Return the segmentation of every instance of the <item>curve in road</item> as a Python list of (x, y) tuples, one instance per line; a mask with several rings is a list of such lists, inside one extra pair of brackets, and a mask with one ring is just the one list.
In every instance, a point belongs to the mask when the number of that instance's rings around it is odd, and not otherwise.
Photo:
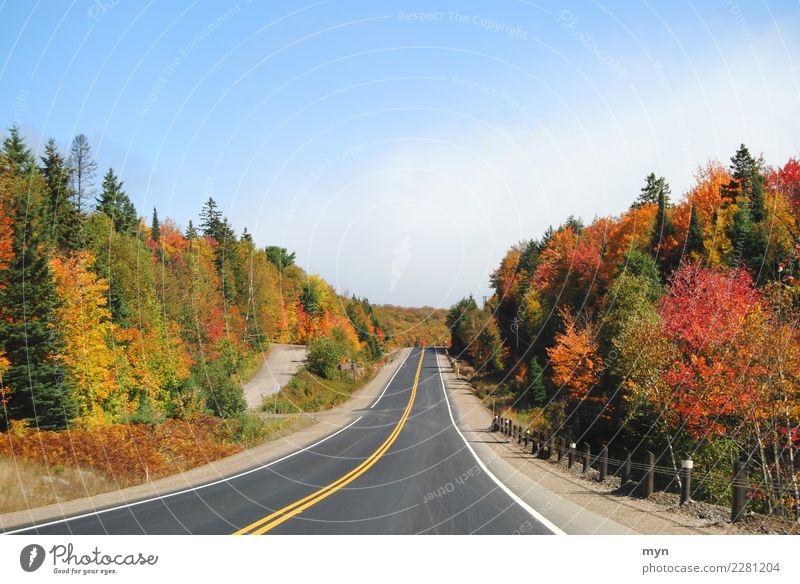
[(313, 445), (257, 469), (187, 491), (57, 521), (22, 528), (8, 533), (45, 534), (233, 534), (412, 534), (421, 533), (460, 534), (561, 533), (561, 531), (501, 484), (478, 458), (456, 425), (442, 378), (437, 349), (413, 349), (376, 401), (349, 425)]

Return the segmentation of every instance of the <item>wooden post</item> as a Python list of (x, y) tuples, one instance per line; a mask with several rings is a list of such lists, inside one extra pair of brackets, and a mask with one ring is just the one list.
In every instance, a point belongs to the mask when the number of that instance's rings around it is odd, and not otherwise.
[(692, 458), (688, 458), (681, 461), (681, 470), (680, 472), (681, 484), (680, 505), (683, 505), (690, 501), (691, 491), (691, 479), (693, 464)]
[(569, 445), (568, 460), (568, 468), (570, 469), (573, 467), (574, 463), (576, 445), (575, 442), (570, 441)]
[(732, 494), (731, 517), (731, 523), (736, 522), (740, 520), (745, 513), (746, 505), (746, 489), (747, 491), (746, 475), (747, 468), (744, 462), (738, 460), (734, 462), (733, 469)]
[(599, 481), (602, 482), (607, 478), (608, 470), (608, 450), (607, 445), (604, 444), (601, 450), (600, 461), (600, 468)]
[(631, 454), (629, 450), (625, 448), (625, 453), (626, 457), (622, 464), (620, 475), (621, 481), (621, 486), (626, 485), (630, 481), (631, 477)]
[(530, 430), (525, 430), (524, 437), (524, 441), (523, 439), (525, 449), (527, 449), (528, 444), (530, 435)]
[(583, 461), (583, 465), (582, 472), (585, 473), (589, 470), (590, 465), (591, 449), (590, 445), (587, 441), (584, 446)]
[(651, 451), (646, 451), (645, 456), (643, 483), (643, 494), (644, 498), (648, 498), (653, 494), (654, 488), (654, 478), (655, 456)]

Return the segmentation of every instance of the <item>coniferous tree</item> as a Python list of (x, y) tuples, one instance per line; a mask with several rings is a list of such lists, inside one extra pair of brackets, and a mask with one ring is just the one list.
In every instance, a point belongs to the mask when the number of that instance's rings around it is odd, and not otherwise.
[(154, 206), (153, 210), (151, 226), (151, 238), (153, 242), (159, 243), (161, 238), (160, 224), (156, 208)]
[(662, 197), (669, 201), (669, 197), (671, 193), (669, 185), (664, 177), (656, 177), (655, 173), (650, 173), (646, 178), (646, 184), (641, 190), (636, 200), (631, 207), (639, 207), (645, 204), (660, 204), (659, 202)]
[(764, 198), (764, 177), (761, 171), (762, 162), (753, 158), (746, 146), (743, 143), (732, 158), (730, 168), (732, 176), (732, 181), (722, 188), (722, 195), (730, 201), (741, 205), (744, 198), (748, 201), (750, 217), (754, 223), (761, 223), (766, 217), (766, 210)]
[(539, 362), (538, 357), (534, 355), (530, 362), (530, 367), (528, 371), (529, 386), (528, 391), (530, 401), (535, 405), (543, 405), (547, 399), (547, 395), (544, 380), (543, 370)]
[(43, 217), (46, 236), (49, 241), (63, 250), (77, 250), (81, 244), (81, 238), (83, 218), (76, 205), (70, 185), (71, 180), (70, 171), (64, 159), (58, 151), (55, 140), (51, 139), (46, 143), (45, 154), (41, 157), (42, 165), (40, 170), (47, 184), (47, 192)]
[(9, 130), (9, 135), (3, 141), (3, 152), (10, 167), (10, 171), (22, 175), (29, 175), (35, 168), (35, 159), (30, 149), (25, 145), (24, 141), (20, 135), (18, 126), (14, 123)]
[(91, 154), (91, 148), (87, 137), (83, 134), (79, 134), (72, 140), (68, 162), (71, 173), (73, 190), (75, 194), (75, 199), (78, 209), (81, 213), (85, 213), (89, 204), (89, 199), (91, 195), (97, 170), (97, 165)]
[(705, 251), (701, 228), (695, 206), (692, 202), (691, 206), (690, 219), (688, 230), (685, 249), (685, 253), (694, 258), (700, 257)]
[(293, 252), (289, 253), (286, 248), (275, 246), (267, 246), (265, 251), (268, 259), (278, 270), (281, 274), (285, 269), (294, 264), (296, 254)]
[(670, 203), (669, 202), (670, 188), (663, 177), (656, 179), (652, 172), (647, 178), (647, 183), (642, 192), (643, 198), (649, 199), (654, 194), (658, 208), (651, 243), (655, 255), (664, 272), (673, 267), (672, 257), (666, 257), (664, 250), (664, 242), (675, 235), (675, 230), (669, 212)]
[(110, 167), (103, 179), (103, 190), (97, 200), (97, 210), (107, 215), (112, 221), (117, 232), (122, 233), (130, 233), (135, 229), (137, 222), (137, 216), (135, 208), (133, 204), (123, 189), (123, 183), (118, 178)]
[[(63, 429), (76, 416), (77, 408), (66, 369), (60, 358), (63, 348), (63, 341), (55, 325), (58, 302), (54, 282), (42, 241), (41, 218), (39, 210), (29, 206), (34, 197), (27, 188), (17, 194), (13, 216), (14, 228), (12, 238), (13, 259), (7, 271), (8, 283), (0, 292), (2, 316), (0, 320), (0, 337), (9, 366), (2, 382), (12, 391), (7, 409), (8, 419), (30, 419), (36, 427), (44, 429)], [(4, 420), (2, 425), (7, 426), (9, 420)]]

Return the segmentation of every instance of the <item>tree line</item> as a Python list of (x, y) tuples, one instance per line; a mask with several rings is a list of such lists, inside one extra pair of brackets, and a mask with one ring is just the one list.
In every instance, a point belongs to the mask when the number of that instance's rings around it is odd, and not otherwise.
[(650, 174), (631, 208), (617, 216), (599, 218), (586, 225), (574, 216), (537, 239), (514, 244), (491, 275), (492, 297), (480, 308), (470, 296), (453, 305), (448, 314), (452, 350), (470, 360), (482, 376), (498, 385), (494, 395), (507, 407), (531, 414), (539, 428), (597, 442), (616, 442), (668, 452), (674, 465), (686, 453), (727, 477), (733, 460), (743, 456), (757, 463), (764, 492), (751, 494), (800, 513), (797, 460), (800, 443), (800, 281), (797, 276), (800, 247), (800, 163), (794, 157), (782, 166), (772, 168), (742, 145), (726, 165), (714, 160), (699, 168), (693, 186), (674, 204), (667, 179)]
[(306, 274), (295, 262), (295, 254), (279, 246), (258, 247), (246, 228), (239, 236), (212, 197), (202, 205), (197, 226), (191, 220), (184, 229), (153, 209), (148, 219), (140, 216), (117, 173), (110, 167), (96, 186), (97, 167), (86, 135), (75, 136), (66, 156), (51, 138), (37, 159), (15, 126), (4, 136), (0, 156), (0, 430), (25, 428), (58, 429), (186, 417), (198, 411), (228, 418), (246, 409), (240, 382), (272, 342), (308, 343), (316, 339), (335, 339), (335, 359), (372, 362), (380, 357), (388, 335), (366, 299), (341, 297), (322, 277)]

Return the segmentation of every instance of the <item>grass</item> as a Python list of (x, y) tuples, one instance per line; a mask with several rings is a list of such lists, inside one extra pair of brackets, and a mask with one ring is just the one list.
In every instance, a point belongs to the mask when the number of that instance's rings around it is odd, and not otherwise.
[(294, 417), (266, 419), (253, 411), (225, 420), (204, 415), (193, 421), (168, 419), (158, 424), (120, 424), (84, 430), (75, 429), (62, 432), (32, 431), (0, 433), (0, 513), (11, 512), (98, 494), (133, 486), (198, 467), (292, 432), (310, 422)]
[(43, 463), (19, 458), (0, 457), (0, 513), (12, 512), (57, 503), (62, 503), (70, 500), (98, 494), (116, 489), (116, 485), (100, 474), (92, 471), (68, 466), (47, 466)]
[(294, 414), (306, 412), (317, 412), (332, 408), (346, 401), (356, 391), (365, 385), (374, 376), (374, 369), (354, 382), (346, 376), (340, 379), (332, 380), (323, 379), (312, 374), (305, 369), (301, 369), (282, 390), (273, 396), (264, 397), (262, 411), (273, 414)]

